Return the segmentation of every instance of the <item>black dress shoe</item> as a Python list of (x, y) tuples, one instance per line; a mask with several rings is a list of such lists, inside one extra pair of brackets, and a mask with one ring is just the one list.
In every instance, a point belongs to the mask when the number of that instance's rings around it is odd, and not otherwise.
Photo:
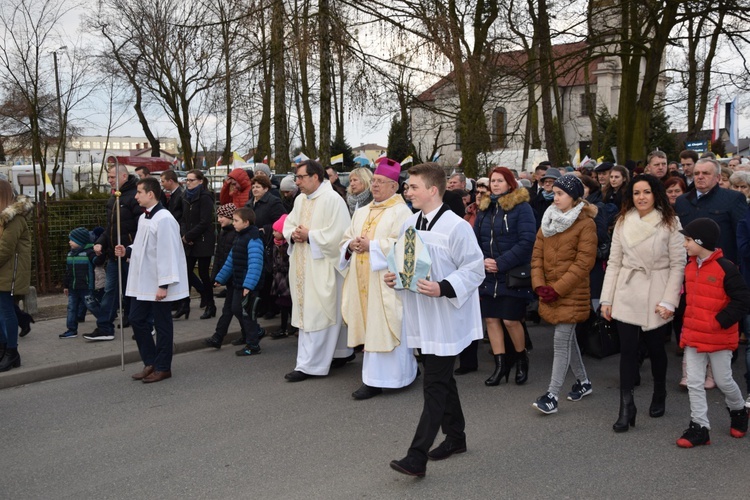
[(285, 375), (285, 379), (290, 382), (297, 382), (306, 380), (309, 376), (303, 372), (295, 370), (291, 371)]
[(216, 307), (215, 305), (211, 304), (206, 307), (204, 312), (200, 317), (200, 319), (209, 319), (215, 317), (217, 312)]
[(459, 375), (463, 375), (472, 372), (476, 371), (479, 369), (477, 367), (471, 368), (458, 367), (458, 368), (454, 370), (454, 374)]
[(397, 472), (414, 477), (424, 477), (426, 473), (426, 467), (424, 464), (420, 464), (414, 459), (408, 456), (400, 460), (394, 460), (390, 462), (390, 467)]
[(356, 358), (355, 354), (351, 354), (351, 355), (345, 358), (335, 358), (332, 360), (331, 367), (332, 369), (344, 367), (348, 362), (352, 361)]
[(222, 345), (222, 340), (221, 340), (215, 336), (210, 336), (212, 337), (207, 338), (203, 341), (206, 346), (211, 347), (216, 349), (220, 349)]
[(439, 445), (439, 446), (427, 453), (428, 459), (436, 461), (443, 460), (448, 458), (454, 454), (463, 453), (467, 451), (466, 445), (465, 441), (455, 441), (447, 439)]
[(381, 394), (383, 392), (382, 388), (369, 386), (363, 383), (361, 387), (352, 393), (352, 397), (357, 400), (366, 400)]
[(231, 345), (236, 346), (242, 346), (246, 345), (246, 341), (244, 337), (244, 336), (241, 335), (239, 338), (231, 342)]

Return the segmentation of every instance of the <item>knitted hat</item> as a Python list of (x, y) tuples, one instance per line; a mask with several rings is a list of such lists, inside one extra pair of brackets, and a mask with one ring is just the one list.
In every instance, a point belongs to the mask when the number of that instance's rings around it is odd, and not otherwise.
[(283, 178), (280, 183), (280, 191), (284, 192), (295, 191), (297, 187), (294, 181), (294, 177), (290, 175)]
[(283, 214), (272, 226), (273, 230), (279, 232), (279, 233), (283, 233), (283, 229), (285, 221), (288, 215), (289, 214)]
[(86, 228), (82, 227), (78, 227), (71, 231), (69, 235), (69, 240), (74, 242), (80, 246), (85, 247), (86, 245), (91, 243), (91, 234)]
[(271, 177), (271, 171), (269, 166), (265, 164), (261, 163), (259, 164), (255, 164), (254, 168), (254, 172), (257, 174), (259, 172), (263, 172), (267, 175), (265, 176)]
[(576, 176), (572, 174), (567, 174), (558, 178), (554, 183), (553, 187), (557, 187), (562, 190), (575, 200), (583, 197), (584, 191), (584, 187), (582, 181)]
[(232, 219), (234, 213), (237, 207), (232, 203), (228, 203), (219, 207), (217, 210), (217, 216), (221, 216), (230, 219)]
[(707, 218), (698, 218), (689, 223), (689, 224), (679, 232), (693, 239), (699, 245), (707, 250), (714, 251), (720, 236), (720, 228), (714, 220)]
[(512, 172), (506, 167), (496, 167), (491, 171), (490, 176), (490, 180), (494, 174), (498, 173), (502, 175), (509, 187), (509, 191), (507, 192), (512, 192), (518, 188), (518, 184)]
[(561, 176), (561, 174), (557, 168), (549, 167), (546, 172), (545, 175), (541, 177), (542, 181), (546, 179), (559, 179)]
[(379, 162), (375, 170), (374, 175), (381, 175), (386, 177), (396, 182), (400, 181), (399, 180), (399, 175), (401, 171), (401, 167), (400, 163), (388, 158), (382, 158)]

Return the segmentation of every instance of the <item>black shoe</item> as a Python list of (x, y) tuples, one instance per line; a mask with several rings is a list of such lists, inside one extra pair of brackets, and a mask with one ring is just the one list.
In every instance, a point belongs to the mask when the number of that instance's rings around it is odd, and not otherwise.
[(495, 363), (495, 369), (491, 376), (485, 381), (485, 385), (490, 386), (498, 386), (504, 376), (507, 384), (510, 371), (510, 365), (506, 358), (506, 354), (498, 354), (494, 355)]
[(259, 328), (258, 333), (258, 341), (266, 336), (266, 330), (263, 328)]
[(479, 369), (476, 367), (471, 368), (467, 368), (461, 367), (459, 366), (458, 368), (454, 370), (454, 374), (457, 375), (462, 375), (473, 372), (477, 371)]
[(400, 460), (394, 460), (390, 462), (390, 467), (397, 472), (414, 477), (424, 477), (426, 473), (426, 466), (422, 464), (416, 463), (418, 461), (408, 456)]
[(649, 416), (653, 418), (657, 418), (662, 417), (665, 413), (665, 408), (666, 390), (663, 388), (659, 389), (655, 388), (649, 410)]
[(282, 339), (290, 337), (289, 336), (288, 332), (284, 329), (281, 329), (269, 335), (271, 339), (275, 340)]
[(303, 372), (295, 370), (291, 371), (285, 375), (285, 379), (290, 382), (297, 382), (306, 380), (309, 376)]
[(703, 427), (691, 421), (688, 428), (684, 432), (682, 436), (676, 442), (677, 446), (684, 448), (690, 448), (701, 445), (711, 445), (709, 431), (706, 427)]
[(351, 354), (351, 355), (345, 358), (335, 358), (332, 360), (331, 367), (333, 369), (340, 368), (344, 366), (349, 362), (354, 360), (356, 356), (354, 355), (356, 354)]
[(179, 306), (177, 310), (173, 316), (173, 319), (177, 319), (185, 315), (185, 320), (189, 319), (190, 311), (190, 299), (186, 298), (181, 301)]
[(516, 352), (516, 368), (515, 381), (516, 385), (522, 385), (526, 383), (528, 379), (528, 375), (529, 361), (527, 350), (520, 352)]
[(128, 318), (126, 317), (128, 316), (124, 316), (122, 320), (122, 328), (128, 328), (131, 326)]
[(261, 353), (261, 350), (259, 346), (252, 346), (248, 343), (245, 347), (239, 350), (234, 353), (238, 356), (246, 356), (257, 355)]
[(633, 390), (621, 390), (620, 405), (618, 419), (613, 426), (613, 430), (618, 433), (627, 432), (630, 427), (635, 427), (635, 425), (637, 410), (634, 403), (633, 394)]
[(6, 348), (4, 354), (0, 362), (0, 372), (5, 372), (10, 370), (13, 368), (17, 368), (21, 366), (21, 359), (19, 354), (17, 348)]
[(19, 335), (20, 337), (24, 337), (30, 333), (31, 329), (31, 324), (35, 323), (34, 318), (29, 314), (19, 308), (15, 311), (17, 311), (18, 322), (20, 330)]
[(375, 387), (369, 386), (363, 383), (361, 387), (352, 393), (352, 397), (356, 400), (364, 400), (369, 399), (378, 395), (382, 394), (382, 388)]
[(467, 451), (466, 445), (465, 441), (454, 441), (447, 438), (438, 446), (426, 454), (430, 460), (438, 461), (446, 459), (454, 454), (463, 453)]
[(209, 319), (215, 317), (216, 315), (217, 309), (216, 311), (216, 306), (212, 304), (206, 307), (204, 312), (200, 317), (200, 319)]
[(246, 345), (246, 341), (244, 337), (244, 336), (241, 335), (239, 338), (231, 342), (231, 345), (236, 346), (241, 346)]
[(220, 349), (222, 345), (222, 340), (218, 338), (215, 335), (208, 338), (204, 339), (204, 344), (209, 347), (212, 347), (216, 349)]

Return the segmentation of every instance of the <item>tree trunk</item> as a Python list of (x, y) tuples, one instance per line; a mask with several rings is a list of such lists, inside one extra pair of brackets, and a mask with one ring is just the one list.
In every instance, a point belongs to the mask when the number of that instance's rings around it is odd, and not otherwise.
[(331, 42), (330, 29), (330, 11), (329, 0), (319, 0), (318, 25), (320, 53), (320, 120), (319, 124), (320, 130), (320, 159), (323, 166), (330, 166), (331, 124), (331, 57), (330, 46)]
[(288, 172), (290, 167), (289, 148), (289, 137), (286, 112), (286, 89), (285, 84), (286, 80), (284, 58), (284, 27), (285, 17), (284, 0), (274, 0), (271, 27), (271, 53), (274, 71), (274, 124), (275, 168), (277, 172)]

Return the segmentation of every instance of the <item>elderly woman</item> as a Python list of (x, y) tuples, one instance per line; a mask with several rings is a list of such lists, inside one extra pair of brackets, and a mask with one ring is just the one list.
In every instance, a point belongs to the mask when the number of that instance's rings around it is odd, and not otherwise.
[(498, 386), (502, 378), (508, 379), (512, 364), (506, 352), (503, 327), (508, 331), (513, 345), (512, 357), (516, 366), (515, 384), (524, 384), (528, 377), (528, 358), (522, 321), (525, 315), (527, 303), (532, 300), (531, 288), (515, 288), (508, 286), (506, 276), (511, 269), (530, 264), (536, 233), (536, 225), (533, 211), (529, 203), (529, 194), (526, 189), (520, 188), (511, 171), (504, 167), (497, 167), (491, 171), (489, 196), (482, 196), (474, 226), (475, 235), (484, 255), (485, 279), (479, 289), (482, 316), (485, 320), (495, 362), (495, 370), (485, 382), (486, 386)]
[(620, 406), (618, 419), (613, 426), (614, 432), (625, 432), (635, 425), (636, 413), (633, 392), (639, 364), (638, 357), (639, 336), (643, 338), (649, 351), (654, 387), (649, 413), (652, 418), (662, 417), (665, 412), (667, 357), (663, 342), (671, 327), (670, 322), (679, 303), (686, 259), (680, 222), (668, 200), (662, 181), (651, 175), (645, 174), (637, 177), (627, 188), (613, 235), (611, 249), (601, 299), (601, 315), (608, 320), (616, 320), (621, 346), (620, 369)]
[(31, 270), (31, 235), (25, 219), (34, 207), (26, 196), (15, 196), (9, 181), (0, 180), (0, 373), (20, 366), (21, 360), (18, 351), (18, 322), (14, 307), (14, 296), (27, 294), (29, 290)]
[(370, 189), (370, 185), (373, 175), (369, 169), (362, 167), (352, 171), (349, 176), (349, 185), (347, 189), (347, 203), (349, 210), (351, 216), (355, 210), (364, 206), (371, 202), (373, 198)]
[[(186, 178), (186, 188), (182, 201), (183, 206), (180, 224), (180, 229), (187, 262), (188, 275), (190, 283), (201, 295), (201, 306), (206, 308), (200, 319), (214, 318), (216, 311), (214, 302), (211, 277), (209, 270), (216, 238), (214, 223), (215, 219), (214, 198), (207, 186), (207, 180), (200, 170), (195, 169), (188, 172)], [(184, 315), (188, 320), (190, 312), (190, 300), (188, 296), (181, 304), (174, 317), (178, 318)], [(193, 271), (197, 262), (200, 279), (196, 278)]]
[(731, 189), (741, 192), (745, 196), (750, 204), (750, 172), (746, 171), (735, 171), (730, 177)]

